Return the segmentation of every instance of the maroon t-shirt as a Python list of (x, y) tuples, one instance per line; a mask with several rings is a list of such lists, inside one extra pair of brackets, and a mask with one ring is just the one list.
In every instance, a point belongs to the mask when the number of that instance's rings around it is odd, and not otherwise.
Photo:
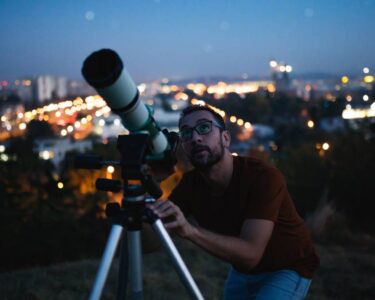
[(238, 271), (252, 274), (283, 269), (291, 269), (296, 271), (303, 277), (312, 278), (315, 271), (319, 265), (319, 259), (314, 248), (309, 232), (303, 220), (297, 212), (288, 192), (284, 178), (277, 169), (255, 158), (243, 157), (234, 157), (233, 162), (234, 166), (231, 181), (223, 194), (219, 196), (214, 196), (205, 183), (204, 179), (198, 171), (194, 170), (185, 173), (181, 181), (172, 192), (169, 198), (178, 205), (186, 216), (192, 215), (201, 226), (216, 233), (239, 237), (243, 223), (247, 219), (266, 219), (274, 222), (274, 228), (270, 239), (260, 262), (254, 269), (250, 270), (241, 269), (237, 266)]

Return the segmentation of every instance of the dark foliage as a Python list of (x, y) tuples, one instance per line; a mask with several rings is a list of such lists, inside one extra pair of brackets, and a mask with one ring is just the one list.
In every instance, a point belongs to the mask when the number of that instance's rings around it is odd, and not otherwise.
[(106, 194), (98, 193), (94, 190), (85, 194), (80, 194), (80, 183), (93, 185), (94, 178), (90, 177), (90, 173), (75, 176), (75, 170), (67, 168), (65, 178), (67, 188), (59, 189), (52, 173), (53, 168), (49, 163), (39, 160), (32, 150), (32, 142), (27, 139), (14, 139), (7, 150), (11, 160), (0, 164), (0, 236), (2, 252), (0, 259), (0, 270), (6, 270), (55, 262), (99, 255), (103, 248), (104, 242), (108, 228), (108, 221), (97, 217), (102, 213), (102, 205), (106, 198)]
[(312, 143), (307, 143), (303, 145), (288, 147), (283, 152), (282, 156), (276, 160), (277, 165), (284, 175), (287, 183), (288, 189), (301, 216), (305, 217), (316, 209), (319, 203), (326, 185), (329, 174), (329, 170), (326, 165), (324, 160), (319, 155)]
[(361, 134), (355, 133), (351, 133), (339, 139), (335, 145), (330, 159), (332, 171), (329, 182), (330, 190), (330, 197), (345, 214), (354, 226), (368, 231), (375, 232), (374, 203), (374, 185), (375, 163), (375, 139), (366, 140)]
[(32, 120), (28, 125), (26, 134), (27, 138), (33, 140), (41, 137), (46, 138), (51, 137), (55, 137), (55, 134), (51, 126), (48, 122), (44, 121)]

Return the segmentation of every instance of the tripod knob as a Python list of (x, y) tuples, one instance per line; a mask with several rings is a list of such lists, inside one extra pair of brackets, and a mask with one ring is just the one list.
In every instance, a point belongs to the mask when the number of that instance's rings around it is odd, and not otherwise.
[(116, 218), (114, 217), (118, 216), (121, 211), (120, 205), (118, 203), (112, 202), (114, 203), (108, 203), (106, 206), (105, 212), (108, 218)]
[(96, 181), (95, 185), (98, 190), (106, 191), (110, 191), (116, 193), (121, 191), (122, 189), (122, 185), (121, 181), (102, 178), (98, 178)]

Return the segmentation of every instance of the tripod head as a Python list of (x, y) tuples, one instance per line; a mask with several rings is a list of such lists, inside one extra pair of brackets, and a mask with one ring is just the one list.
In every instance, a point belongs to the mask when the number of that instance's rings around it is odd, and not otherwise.
[(121, 161), (109, 161), (103, 160), (102, 156), (90, 154), (88, 155), (76, 155), (74, 164), (76, 168), (89, 169), (100, 169), (103, 167), (110, 165), (121, 166), (121, 176), (123, 180), (123, 185), (120, 180), (114, 180), (99, 178), (96, 182), (96, 188), (99, 190), (115, 192), (126, 191), (130, 183), (136, 181), (140, 182), (140, 184), (144, 192), (156, 199), (160, 198), (162, 194), (159, 184), (153, 180), (152, 176), (146, 173), (145, 168), (147, 163), (156, 161), (160, 164), (163, 164), (167, 167), (171, 167), (176, 163), (175, 150), (176, 149), (178, 140), (172, 134), (171, 143), (173, 146), (169, 152), (163, 155), (163, 159), (158, 161), (156, 155), (149, 155), (148, 151), (149, 135), (148, 133), (133, 133), (135, 134), (123, 135), (118, 136), (117, 143), (117, 149), (120, 151)]

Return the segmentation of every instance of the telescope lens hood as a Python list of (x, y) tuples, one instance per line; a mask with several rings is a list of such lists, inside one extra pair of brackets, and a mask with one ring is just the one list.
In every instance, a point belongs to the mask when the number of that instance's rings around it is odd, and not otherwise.
[(110, 49), (101, 49), (101, 50), (94, 52), (85, 59), (82, 69), (83, 76), (89, 84), (95, 88), (105, 88), (110, 86), (118, 79), (122, 72), (123, 68), (123, 63), (121, 59), (118, 54), (114, 51)]

